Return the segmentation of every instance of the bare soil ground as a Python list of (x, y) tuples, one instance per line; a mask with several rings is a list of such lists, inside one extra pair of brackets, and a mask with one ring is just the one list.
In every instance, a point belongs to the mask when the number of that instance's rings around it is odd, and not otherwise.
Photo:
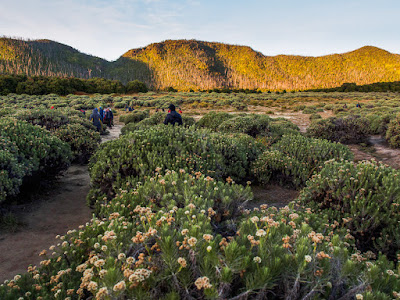
[(252, 186), (252, 191), (254, 196), (254, 200), (252, 202), (248, 202), (245, 208), (250, 209), (256, 208), (263, 204), (268, 204), (268, 206), (274, 206), (280, 208), (286, 206), (298, 196), (299, 192), (295, 190), (282, 187), (278, 185), (274, 184), (270, 184), (266, 186)]
[(370, 146), (366, 147), (362, 147), (359, 145), (348, 145), (354, 154), (354, 161), (369, 160), (374, 159), (390, 166), (397, 169), (400, 169), (400, 149), (394, 149), (390, 148), (386, 141), (383, 137), (378, 135), (372, 136), (369, 139)]
[[(86, 204), (86, 197), (90, 188), (90, 179), (87, 165), (72, 165), (63, 176), (57, 182), (51, 191), (46, 195), (39, 195), (42, 197), (33, 203), (22, 205), (15, 208), (17, 218), (24, 224), (16, 233), (0, 233), (0, 283), (6, 279), (10, 279), (15, 275), (26, 271), (29, 264), (38, 265), (41, 260), (39, 253), (58, 242), (55, 238), (56, 235), (64, 235), (68, 230), (75, 229), (89, 221), (92, 216), (92, 211)], [(103, 142), (118, 138), (122, 125), (117, 124), (111, 129), (109, 129), (109, 134), (101, 137)]]

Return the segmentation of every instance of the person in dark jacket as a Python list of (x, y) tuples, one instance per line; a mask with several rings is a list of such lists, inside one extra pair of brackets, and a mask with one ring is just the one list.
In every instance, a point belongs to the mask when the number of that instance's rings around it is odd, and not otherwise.
[(104, 118), (104, 111), (102, 107), (100, 105), (99, 110), (99, 114), (102, 121)]
[(181, 115), (180, 114), (176, 112), (175, 107), (173, 104), (170, 104), (169, 107), (170, 112), (167, 115), (164, 121), (165, 126), (166, 125), (170, 124), (174, 125), (177, 123), (178, 125), (182, 125), (183, 124)]
[(92, 121), (94, 126), (96, 127), (99, 132), (101, 132), (102, 126), (101, 119), (97, 108), (95, 108), (90, 116), (90, 121)]

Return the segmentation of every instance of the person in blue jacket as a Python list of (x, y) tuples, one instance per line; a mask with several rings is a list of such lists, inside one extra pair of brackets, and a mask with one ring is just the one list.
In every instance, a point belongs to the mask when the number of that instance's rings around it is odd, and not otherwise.
[(166, 125), (170, 124), (174, 125), (176, 124), (181, 125), (183, 124), (181, 115), (178, 113), (176, 111), (175, 105), (171, 104), (170, 103), (169, 108), (170, 111), (167, 115), (164, 121), (165, 126)]
[(97, 108), (94, 108), (92, 114), (91, 114), (89, 119), (93, 122), (93, 124), (97, 129), (97, 131), (101, 132), (102, 126), (100, 115)]
[(100, 105), (99, 110), (99, 114), (102, 121), (103, 121), (104, 117), (104, 111), (102, 107)]

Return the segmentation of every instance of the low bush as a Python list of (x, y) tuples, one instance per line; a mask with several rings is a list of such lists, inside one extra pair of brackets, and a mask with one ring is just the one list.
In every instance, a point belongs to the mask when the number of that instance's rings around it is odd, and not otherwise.
[(320, 213), (328, 216), (329, 220), (342, 224), (347, 230), (351, 236), (355, 238), (357, 247), (362, 251), (372, 250), (376, 253), (383, 252), (393, 259), (400, 248), (400, 172), (394, 169), (372, 161), (366, 161), (356, 164), (349, 161), (336, 161), (332, 160), (327, 162), (319, 174), (315, 175), (308, 181), (306, 186), (301, 192), (298, 199), (300, 203)]
[(28, 178), (32, 178), (39, 183), (41, 178), (50, 179), (68, 167), (72, 159), (72, 154), (69, 145), (52, 135), (46, 130), (23, 121), (12, 118), (2, 118), (0, 121), (0, 139), (2, 147), (0, 151), (0, 175), (1, 179), (0, 188), (0, 202), (11, 196), (16, 196), (19, 192), (22, 185)]
[(269, 117), (265, 115), (249, 114), (239, 115), (233, 118), (230, 118), (222, 123), (218, 128), (218, 131), (223, 132), (233, 132), (244, 133), (249, 135), (253, 137), (266, 136), (270, 138), (275, 141), (277, 140), (284, 134), (299, 132), (299, 128), (291, 122), (283, 118), (278, 118), (274, 119)]
[(69, 144), (73, 153), (74, 157), (73, 161), (82, 164), (86, 164), (97, 149), (101, 141), (100, 134), (93, 130), (88, 129), (82, 125), (78, 124), (67, 124), (58, 128), (54, 133), (59, 139)]
[(353, 156), (350, 150), (346, 146), (339, 144), (330, 142), (326, 140), (308, 138), (300, 135), (285, 135), (268, 150), (263, 153), (253, 164), (252, 171), (257, 180), (264, 184), (268, 183), (270, 180), (278, 182), (283, 185), (292, 185), (295, 187), (299, 187), (303, 186), (310, 176), (321, 169), (325, 161), (335, 158), (352, 159)]
[(307, 129), (307, 135), (312, 137), (326, 139), (335, 142), (339, 142), (344, 144), (363, 143), (367, 142), (368, 123), (366, 119), (361, 117), (353, 116), (350, 116), (341, 118), (333, 117), (326, 119), (318, 120), (312, 123)]
[(60, 238), (60, 243), (50, 247), (52, 254), (44, 254), (40, 269), (30, 268), (28, 273), (16, 276), (0, 286), (0, 297), (5, 300), (29, 297), (36, 299), (66, 298), (127, 299), (177, 299), (181, 298), (208, 299), (274, 298), (279, 299), (337, 299), (356, 296), (366, 299), (389, 299), (400, 287), (394, 264), (381, 256), (376, 260), (371, 260), (369, 255), (354, 254), (351, 239), (327, 225), (327, 218), (322, 219), (311, 213), (292, 210), (288, 208), (279, 210), (263, 207), (259, 210), (245, 213), (241, 218), (228, 222), (235, 205), (252, 198), (249, 190), (233, 184), (222, 184), (202, 175), (194, 176), (178, 171), (152, 177), (142, 185), (135, 187), (126, 186), (112, 201), (102, 206), (103, 219), (95, 218), (80, 229), (70, 231)]
[(137, 123), (149, 117), (149, 110), (144, 110), (146, 111), (136, 111), (130, 112), (126, 114), (120, 116), (119, 121), (124, 123), (126, 125), (130, 123)]
[(7, 138), (0, 136), (0, 198), (0, 204), (6, 200), (8, 196), (9, 197), (15, 196), (19, 193), (19, 189), (22, 184), (23, 178), (26, 175), (28, 170), (26, 168), (18, 159), (19, 155), (18, 153), (18, 149), (14, 143), (10, 142)]
[(400, 148), (400, 116), (398, 116), (398, 117), (394, 119), (389, 123), (388, 128), (386, 132), (386, 139), (391, 147), (396, 148)]
[(200, 120), (196, 122), (196, 126), (203, 128), (207, 128), (216, 131), (219, 126), (225, 121), (234, 117), (234, 115), (223, 112), (210, 112), (206, 114), (200, 119)]
[(128, 181), (134, 182), (145, 180), (155, 168), (174, 170), (183, 169), (187, 172), (200, 172), (218, 178), (225, 178), (229, 176), (234, 180), (245, 181), (249, 174), (249, 167), (251, 163), (261, 152), (262, 146), (249, 136), (239, 135), (219, 135), (203, 130), (197, 130), (193, 127), (187, 128), (179, 126), (170, 126), (161, 125), (146, 127), (127, 134), (114, 141), (102, 145), (92, 159), (89, 167), (91, 175), (93, 188), (88, 200), (93, 204), (95, 199), (106, 197), (110, 198)]

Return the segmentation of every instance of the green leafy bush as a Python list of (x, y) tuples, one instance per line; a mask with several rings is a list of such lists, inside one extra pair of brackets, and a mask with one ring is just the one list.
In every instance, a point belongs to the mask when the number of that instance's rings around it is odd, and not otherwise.
[(301, 192), (298, 199), (301, 204), (327, 215), (330, 220), (338, 222), (348, 230), (349, 234), (355, 238), (357, 247), (363, 251), (372, 250), (377, 253), (381, 251), (393, 259), (400, 248), (400, 175), (399, 171), (384, 165), (371, 161), (365, 161), (357, 164), (347, 161), (336, 161), (332, 160), (327, 162), (319, 174), (315, 175), (308, 181), (306, 186)]
[(51, 135), (48, 131), (37, 126), (32, 125), (26, 122), (11, 118), (4, 118), (0, 120), (1, 136), (5, 137), (12, 142), (14, 142), (18, 149), (19, 161), (23, 163), (28, 169), (27, 173), (38, 172), (40, 175), (53, 176), (68, 167), (72, 156), (71, 151), (69, 146), (56, 137)]
[(23, 183), (29, 179), (33, 179), (39, 182), (41, 178), (51, 178), (68, 167), (72, 157), (71, 151), (69, 146), (56, 137), (52, 135), (46, 130), (23, 121), (11, 118), (2, 118), (0, 121), (0, 178), (0, 203), (18, 194)]
[(0, 198), (0, 204), (6, 200), (9, 196), (15, 196), (19, 193), (19, 189), (22, 184), (23, 178), (26, 175), (27, 171), (23, 164), (19, 162), (18, 157), (18, 149), (14, 143), (10, 142), (6, 137), (0, 136)]
[(268, 150), (263, 153), (254, 163), (252, 167), (252, 172), (259, 182), (266, 184), (271, 180), (276, 181), (284, 185), (293, 185), (297, 187), (304, 185), (308, 178), (314, 173), (319, 171), (327, 160), (334, 158), (338, 158), (350, 159), (353, 157), (351, 152), (346, 146), (339, 144), (330, 142), (326, 140), (308, 138), (300, 135), (284, 135), (281, 139)]
[(161, 125), (157, 126), (146, 127), (123, 136), (118, 140), (102, 145), (91, 161), (90, 166), (93, 189), (89, 199), (93, 204), (93, 200), (103, 196), (112, 197), (122, 185), (127, 181), (143, 180), (153, 172), (156, 168), (174, 170), (183, 169), (187, 172), (200, 172), (218, 178), (224, 178), (231, 176), (234, 180), (245, 181), (249, 171), (249, 165), (258, 155), (261, 151), (262, 146), (250, 137), (241, 135), (218, 135), (206, 131), (178, 126), (170, 126)]
[(264, 136), (268, 136), (275, 140), (280, 138), (284, 133), (294, 133), (299, 131), (298, 127), (291, 122), (283, 118), (279, 118), (275, 119), (269, 117), (265, 115), (249, 114), (243, 114), (237, 116), (233, 118), (230, 118), (225, 121), (218, 127), (218, 131), (223, 132), (233, 132), (244, 133), (249, 135), (253, 137)]
[(400, 116), (398, 116), (398, 117), (392, 120), (389, 124), (388, 128), (386, 132), (386, 139), (391, 147), (396, 148), (400, 148)]
[(206, 299), (230, 299), (256, 296), (264, 299), (273, 295), (274, 299), (301, 299), (313, 297), (322, 299), (352, 297), (357, 293), (368, 299), (376, 298), (389, 299), (400, 287), (394, 264), (381, 257), (376, 260), (370, 260), (367, 255), (352, 252), (351, 240), (339, 231), (335, 233), (327, 226), (322, 226), (327, 220), (316, 215), (287, 208), (280, 210), (265, 207), (253, 212), (247, 212), (240, 218), (229, 224), (231, 209), (251, 198), (249, 190), (233, 184), (223, 184), (203, 175), (193, 176), (183, 172), (169, 172), (164, 176), (157, 174), (141, 185), (133, 187), (127, 186), (110, 202), (102, 206), (102, 219), (95, 218), (80, 230), (72, 230), (62, 237), (58, 246), (51, 246), (52, 255), (45, 255), (39, 269), (31, 268), (29, 272), (6, 282), (0, 286), (0, 298), (6, 300), (29, 296), (34, 299), (66, 298), (127, 299), (176, 299), (183, 298)]
[(223, 112), (210, 112), (206, 114), (200, 119), (200, 120), (196, 122), (196, 126), (203, 128), (208, 128), (212, 130), (216, 131), (219, 126), (225, 121), (234, 117), (234, 115)]
[(126, 125), (130, 123), (136, 123), (141, 121), (149, 117), (149, 110), (144, 110), (146, 111), (136, 111), (130, 112), (126, 114), (120, 116), (119, 121), (124, 123)]
[(67, 124), (58, 128), (54, 133), (59, 139), (69, 144), (71, 148), (72, 152), (74, 156), (74, 161), (82, 164), (86, 164), (97, 149), (101, 141), (100, 135), (101, 134), (93, 130), (88, 129), (82, 125), (78, 124)]
[(363, 143), (367, 141), (368, 123), (366, 119), (355, 116), (349, 116), (342, 118), (332, 117), (327, 119), (319, 120), (312, 122), (310, 126), (307, 129), (307, 134), (312, 137), (326, 139), (331, 141), (338, 142), (346, 144), (359, 143)]

